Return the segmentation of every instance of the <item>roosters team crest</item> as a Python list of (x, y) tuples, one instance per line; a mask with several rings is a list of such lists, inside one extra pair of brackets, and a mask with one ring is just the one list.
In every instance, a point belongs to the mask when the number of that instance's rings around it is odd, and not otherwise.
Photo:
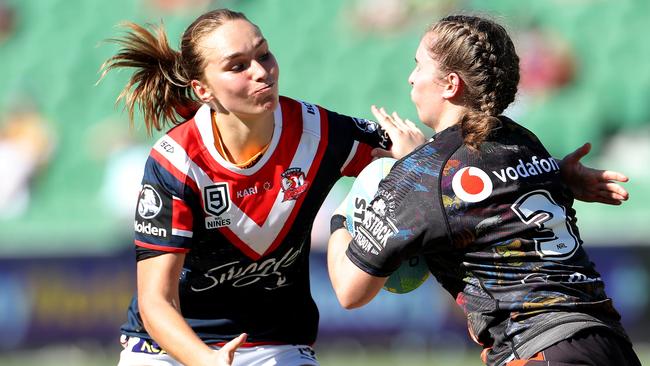
[(307, 189), (309, 185), (309, 182), (305, 181), (305, 175), (300, 168), (289, 168), (281, 174), (281, 184), (282, 190), (284, 194), (283, 202), (290, 200), (297, 200), (299, 196), (303, 194)]

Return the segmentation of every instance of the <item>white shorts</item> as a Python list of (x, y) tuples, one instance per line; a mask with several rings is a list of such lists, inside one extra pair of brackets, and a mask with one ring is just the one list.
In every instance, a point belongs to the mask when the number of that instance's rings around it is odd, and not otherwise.
[[(320, 366), (311, 346), (305, 345), (261, 345), (263, 346), (241, 347), (236, 351), (232, 366)], [(182, 364), (171, 357), (164, 351), (158, 348), (156, 344), (148, 340), (135, 337), (127, 337), (123, 335), (120, 340), (123, 347), (118, 366), (183, 366)], [(219, 347), (211, 347), (215, 349), (219, 349)]]

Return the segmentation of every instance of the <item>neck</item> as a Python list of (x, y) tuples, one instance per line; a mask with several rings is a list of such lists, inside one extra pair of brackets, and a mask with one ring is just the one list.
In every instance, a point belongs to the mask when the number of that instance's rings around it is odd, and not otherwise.
[(465, 112), (465, 108), (461, 106), (457, 105), (451, 105), (443, 111), (437, 121), (435, 121), (431, 127), (438, 133), (450, 127), (460, 123), (461, 119)]
[(247, 161), (267, 147), (272, 138), (274, 129), (274, 117), (272, 112), (253, 118), (248, 118), (244, 119), (237, 116), (232, 113), (227, 114), (215, 112), (215, 119), (223, 147), (233, 160), (234, 163), (239, 163)]

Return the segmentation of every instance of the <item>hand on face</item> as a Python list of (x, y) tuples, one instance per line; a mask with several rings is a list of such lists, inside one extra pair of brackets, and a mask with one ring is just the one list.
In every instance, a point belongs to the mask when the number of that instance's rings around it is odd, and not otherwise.
[(375, 148), (372, 152), (373, 157), (392, 157), (396, 159), (400, 159), (405, 156), (419, 146), (423, 144), (426, 140), (423, 134), (412, 121), (407, 119), (403, 120), (395, 111), (390, 115), (385, 111), (383, 107), (378, 109), (375, 105), (371, 105), (371, 110), (378, 122), (380, 126), (384, 129), (391, 139), (392, 143), (391, 151)]

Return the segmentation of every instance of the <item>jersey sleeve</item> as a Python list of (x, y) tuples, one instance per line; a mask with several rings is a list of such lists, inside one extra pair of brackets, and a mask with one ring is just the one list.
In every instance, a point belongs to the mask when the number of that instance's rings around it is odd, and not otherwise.
[(387, 277), (399, 268), (403, 260), (430, 250), (432, 244), (440, 243), (439, 248), (445, 247), (448, 242), (448, 232), (444, 214), (441, 208), (438, 193), (438, 174), (432, 171), (423, 171), (411, 158), (398, 162), (384, 180), (380, 182), (378, 192), (366, 208), (359, 223), (354, 223), (354, 236), (345, 254), (357, 267), (374, 276)]
[(330, 121), (331, 135), (337, 145), (346, 150), (344, 152), (347, 156), (341, 168), (341, 174), (344, 176), (357, 176), (363, 168), (369, 164), (373, 158), (371, 154), (372, 149), (377, 148), (389, 149), (391, 145), (391, 141), (383, 129), (375, 122), (367, 119), (351, 117), (333, 112), (328, 110), (328, 120)]
[(137, 203), (134, 223), (135, 243), (138, 247), (156, 251), (182, 253), (189, 252), (192, 244), (193, 230), (193, 214), (187, 201), (188, 193), (184, 182), (166, 168), (164, 158), (153, 149), (146, 163), (141, 189)]

